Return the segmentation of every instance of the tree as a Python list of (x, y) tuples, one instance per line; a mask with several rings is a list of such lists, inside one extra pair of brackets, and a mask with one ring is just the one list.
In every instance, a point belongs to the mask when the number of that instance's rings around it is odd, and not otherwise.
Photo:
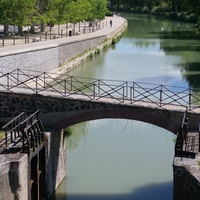
[(0, 10), (1, 16), (0, 23), (5, 25), (6, 29), (5, 27), (4, 32), (7, 32), (7, 28), (9, 24), (11, 25), (15, 25), (21, 27), (24, 25), (24, 24), (28, 19), (33, 10), (35, 4), (35, 0), (1, 0), (0, 3)]

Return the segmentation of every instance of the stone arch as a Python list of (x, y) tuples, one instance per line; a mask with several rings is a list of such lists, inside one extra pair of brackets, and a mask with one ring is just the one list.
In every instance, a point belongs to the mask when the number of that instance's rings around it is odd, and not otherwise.
[(135, 120), (152, 124), (159, 127), (163, 128), (175, 134), (177, 134), (179, 127), (179, 126), (171, 121), (168, 117), (164, 118), (152, 114), (144, 111), (138, 110), (137, 109), (133, 111), (132, 109), (104, 109), (100, 110), (93, 110), (85, 112), (79, 113), (77, 113), (71, 116), (67, 116), (63, 119), (59, 121), (54, 124), (55, 129), (59, 130), (72, 125), (83, 122), (93, 120), (100, 119), (117, 118)]

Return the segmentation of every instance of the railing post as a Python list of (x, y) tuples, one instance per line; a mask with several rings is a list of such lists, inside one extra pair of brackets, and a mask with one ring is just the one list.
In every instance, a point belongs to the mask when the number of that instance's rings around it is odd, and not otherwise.
[(38, 76), (34, 77), (36, 78), (36, 90), (35, 92), (37, 95), (38, 91)]
[(199, 134), (198, 132), (199, 138), (199, 148), (198, 152), (200, 152), (200, 122), (199, 124), (199, 131), (198, 129)]
[(44, 89), (46, 85), (46, 72), (44, 72), (44, 87), (43, 85)]
[(191, 92), (191, 88), (189, 88), (189, 103), (188, 101), (189, 106), (188, 104), (189, 110), (191, 110), (191, 105), (192, 99), (191, 101), (192, 96)]
[(7, 128), (6, 126), (5, 135), (5, 141), (6, 139), (5, 143), (6, 141), (6, 147), (8, 144), (8, 135)]
[(101, 92), (100, 85), (100, 79), (98, 79), (98, 95), (100, 95), (100, 90)]
[(9, 73), (7, 73), (7, 89), (9, 92)]
[(20, 81), (18, 80), (20, 80), (19, 75), (19, 69), (17, 69), (17, 85)]
[(126, 97), (128, 97), (128, 82), (126, 80)]
[(67, 89), (66, 86), (67, 88), (66, 83), (66, 78), (64, 81), (64, 94), (66, 97)]
[(20, 123), (19, 127), (20, 125), (20, 131), (22, 135), (22, 152), (25, 152), (25, 135), (23, 127), (23, 123)]
[(130, 88), (130, 102), (132, 105), (132, 92), (133, 88), (131, 86)]
[(125, 94), (125, 89), (123, 85), (123, 102), (124, 104)]
[(95, 88), (96, 84), (93, 84), (93, 98), (94, 100), (96, 95), (95, 94), (95, 90), (96, 86)]
[(72, 82), (73, 77), (71, 75), (71, 92), (73, 88), (72, 85), (73, 80)]
[(134, 94), (135, 86), (134, 88), (135, 82), (133, 82), (132, 93), (132, 98), (134, 98)]
[(163, 88), (163, 85), (161, 85), (160, 94), (160, 107), (162, 107), (162, 94), (163, 90), (162, 92)]

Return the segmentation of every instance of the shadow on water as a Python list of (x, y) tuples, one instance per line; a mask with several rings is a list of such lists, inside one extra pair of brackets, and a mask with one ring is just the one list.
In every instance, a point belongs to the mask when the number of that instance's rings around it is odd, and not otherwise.
[(139, 187), (135, 189), (134, 190), (132, 193), (128, 194), (103, 194), (100, 195), (96, 194), (68, 194), (66, 197), (66, 194), (60, 194), (54, 199), (59, 200), (105, 200), (173, 200), (173, 183), (171, 182), (165, 182), (167, 183), (155, 184), (150, 184), (143, 187)]

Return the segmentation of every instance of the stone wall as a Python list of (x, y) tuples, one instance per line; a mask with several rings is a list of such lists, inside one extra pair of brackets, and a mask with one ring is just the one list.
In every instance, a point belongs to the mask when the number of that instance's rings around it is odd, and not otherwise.
[[(16, 50), (0, 56), (0, 67), (2, 73), (6, 73), (16, 69), (22, 69), (31, 70), (35, 73), (38, 71), (48, 72), (54, 69), (64, 65), (71, 59), (84, 52), (92, 49), (96, 47), (106, 39), (106, 36), (100, 36), (87, 39), (78, 39), (74, 41), (70, 42), (64, 39), (57, 39), (56, 43), (54, 42), (50, 43), (51, 41), (40, 42), (40, 46), (34, 46), (38, 44), (27, 44), (30, 48), (25, 48), (28, 46), (22, 45), (24, 49), (20, 51)], [(13, 49), (17, 48), (15, 46)]]
[(200, 198), (200, 184), (199, 179), (200, 181), (199, 172), (199, 167), (197, 159), (192, 159), (182, 158), (182, 160), (181, 162), (181, 158), (175, 158), (174, 161), (173, 169), (174, 179), (174, 189), (173, 194), (174, 192), (174, 196), (173, 200), (199, 200)]
[(60, 133), (55, 133), (46, 132), (45, 135), (45, 151), (46, 169), (46, 173), (45, 171), (46, 177), (46, 190), (45, 188), (46, 193), (46, 197), (48, 197), (52, 195), (66, 175), (66, 144), (65, 144), (63, 131), (58, 132)]
[(26, 154), (7, 154), (3, 155), (4, 154), (0, 155), (0, 200), (12, 200), (10, 199), (19, 200), (27, 200), (29, 194), (28, 185), (28, 165), (29, 167), (28, 160), (28, 155)]

